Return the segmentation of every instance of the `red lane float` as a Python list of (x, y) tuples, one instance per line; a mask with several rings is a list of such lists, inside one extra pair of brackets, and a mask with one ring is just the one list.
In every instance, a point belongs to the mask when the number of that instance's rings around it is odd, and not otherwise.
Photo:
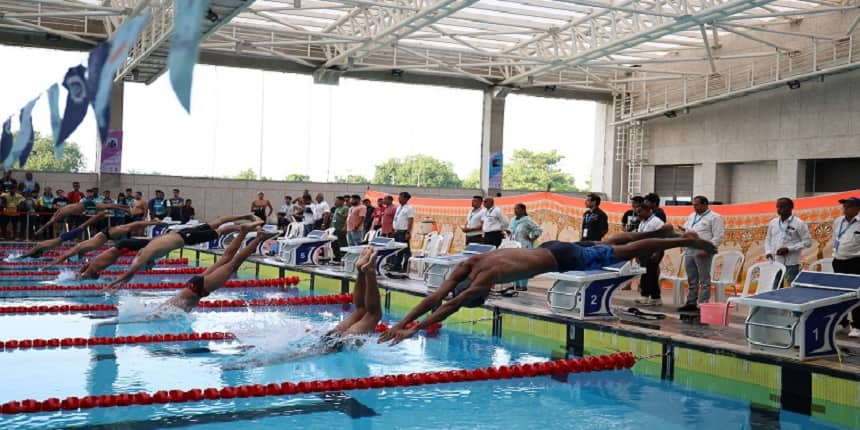
[[(173, 275), (196, 274), (202, 273), (207, 269), (204, 267), (186, 267), (182, 268), (162, 269), (140, 271), (135, 274), (137, 275)], [(0, 277), (14, 277), (37, 276), (55, 276), (60, 274), (60, 271), (0, 271)], [(99, 272), (100, 275), (120, 275), (126, 272), (124, 270), (107, 270)]]
[[(106, 284), (82, 284), (80, 285), (22, 285), (0, 286), (0, 292), (44, 291), (68, 291), (99, 290), (104, 288)], [(284, 278), (261, 279), (255, 280), (228, 280), (223, 288), (267, 288), (286, 287), (298, 284), (300, 281), (298, 277), (286, 277)], [(123, 289), (144, 290), (178, 289), (186, 287), (186, 282), (161, 282), (157, 283), (135, 283), (123, 285)]]
[(323, 392), (413, 386), (446, 383), (532, 377), (624, 369), (632, 367), (637, 361), (631, 351), (613, 354), (573, 359), (564, 359), (545, 362), (462, 370), (454, 370), (328, 380), (260, 384), (231, 387), (182, 390), (162, 390), (154, 393), (114, 394), (79, 397), (70, 396), (65, 399), (51, 398), (40, 401), (29, 399), (4, 403), (0, 408), (0, 414), (32, 413), (119, 406), (193, 402), (207, 400), (290, 395)]
[[(247, 307), (271, 307), (294, 306), (327, 305), (348, 304), (352, 302), (352, 294), (340, 294), (319, 296), (245, 300), (244, 299), (201, 301), (197, 307), (202, 308), (217, 309)], [(64, 314), (84, 312), (115, 312), (119, 309), (115, 305), (103, 304), (82, 304), (78, 305), (60, 305), (14, 306), (0, 307), (0, 315), (17, 314)]]
[[(15, 261), (13, 262), (0, 262), (0, 267), (34, 266), (43, 266), (48, 263), (45, 261)], [(156, 264), (163, 265), (187, 265), (189, 262), (188, 258), (169, 258), (165, 259), (156, 260)], [(58, 266), (78, 266), (82, 264), (79, 262), (71, 262), (68, 261), (58, 264)], [(133, 259), (125, 258), (120, 258), (116, 264), (130, 263)]]

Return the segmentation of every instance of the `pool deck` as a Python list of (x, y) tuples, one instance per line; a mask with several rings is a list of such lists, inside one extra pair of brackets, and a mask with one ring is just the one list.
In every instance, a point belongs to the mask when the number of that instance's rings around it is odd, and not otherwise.
[[(612, 298), (611, 305), (616, 310), (636, 307), (644, 312), (666, 314), (665, 320), (646, 320), (622, 314), (616, 318), (581, 320), (554, 313), (547, 306), (547, 290), (552, 284), (551, 280), (539, 277), (530, 281), (528, 291), (519, 293), (517, 297), (490, 297), (483, 307), (493, 311), (495, 315), (513, 314), (585, 328), (663, 343), (667, 349), (676, 346), (792, 368), (805, 370), (860, 382), (860, 339), (849, 339), (845, 331), (837, 335), (837, 342), (841, 350), (841, 363), (836, 357), (800, 361), (754, 351), (749, 348), (744, 336), (744, 321), (748, 310), (744, 305), (731, 312), (731, 324), (727, 327), (716, 327), (702, 324), (697, 321), (684, 321), (671, 303), (658, 307), (643, 307), (633, 301), (640, 296), (637, 292), (628, 290), (617, 291)], [(253, 256), (249, 260), (255, 264), (283, 268), (288, 272), (298, 272), (310, 275), (312, 283), (315, 277), (340, 279), (344, 290), (349, 289), (349, 283), (354, 277), (339, 270), (339, 266), (312, 266), (284, 267), (271, 264), (263, 257)], [(390, 279), (380, 275), (379, 285), (384, 290), (401, 292), (420, 297), (428, 296), (428, 290), (423, 281), (414, 279)], [(207, 250), (185, 249), (184, 253), (199, 251), (220, 256), (221, 250)], [(578, 355), (584, 351), (571, 345), (569, 340), (568, 351)]]

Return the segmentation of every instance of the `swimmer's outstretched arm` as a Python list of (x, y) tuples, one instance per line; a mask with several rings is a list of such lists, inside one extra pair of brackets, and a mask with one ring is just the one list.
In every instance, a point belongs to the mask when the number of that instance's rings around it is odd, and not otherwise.
[(74, 204), (68, 205), (57, 210), (53, 215), (48, 222), (47, 222), (40, 228), (35, 232), (35, 235), (39, 235), (46, 229), (60, 220), (68, 216), (81, 214), (84, 210), (84, 205), (80, 203), (76, 203)]
[(100, 233), (94, 236), (90, 239), (79, 243), (56, 258), (45, 266), (47, 268), (55, 266), (78, 254), (83, 254), (102, 245), (107, 242), (107, 238), (104, 234)]
[(95, 257), (89, 264), (82, 267), (79, 273), (79, 277), (82, 279), (91, 279), (96, 277), (100, 271), (117, 261), (122, 254), (121, 250), (115, 247), (112, 247)]

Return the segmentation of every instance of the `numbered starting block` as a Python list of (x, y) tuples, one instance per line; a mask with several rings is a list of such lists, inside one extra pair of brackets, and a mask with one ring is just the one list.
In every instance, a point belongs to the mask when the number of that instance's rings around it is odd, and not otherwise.
[(614, 317), (610, 303), (611, 297), (618, 288), (645, 273), (645, 269), (633, 265), (629, 262), (622, 262), (615, 265), (602, 268), (601, 270), (575, 271), (560, 273), (550, 273), (544, 276), (556, 280), (547, 293), (547, 300), (549, 307), (552, 312), (582, 320)]
[(178, 226), (182, 224), (178, 221), (165, 221), (164, 223), (155, 225), (150, 225), (145, 227), (144, 234), (146, 238), (153, 238), (159, 236), (168, 232), (169, 231), (176, 231), (171, 229), (171, 227)]
[(356, 273), (355, 262), (359, 255), (364, 248), (371, 246), (377, 249), (377, 257), (376, 268), (378, 274), (383, 274), (383, 268), (387, 260), (393, 256), (405, 250), (408, 245), (406, 243), (396, 242), (393, 238), (385, 237), (374, 237), (369, 244), (356, 246), (342, 247), (341, 250), (344, 254), (342, 258), (343, 266), (343, 271), (347, 273)]
[(729, 302), (751, 306), (745, 324), (745, 336), (751, 349), (775, 355), (804, 360), (838, 355), (838, 348), (835, 339), (837, 325), (848, 312), (860, 304), (860, 275), (841, 274), (803, 271), (796, 278), (790, 288), (785, 288), (745, 297), (730, 298)]
[(273, 250), (277, 257), (265, 259), (266, 261), (273, 264), (286, 266), (313, 265), (319, 264), (319, 258), (324, 248), (337, 239), (336, 236), (328, 235), (325, 231), (319, 230), (312, 230), (306, 237), (292, 238), (282, 238), (277, 240), (277, 249)]
[(428, 266), (424, 276), (424, 283), (429, 291), (434, 291), (439, 288), (444, 281), (448, 278), (455, 267), (461, 262), (475, 255), (481, 254), (495, 250), (495, 246), (483, 244), (471, 243), (466, 246), (462, 253), (445, 256), (429, 257), (424, 260)]

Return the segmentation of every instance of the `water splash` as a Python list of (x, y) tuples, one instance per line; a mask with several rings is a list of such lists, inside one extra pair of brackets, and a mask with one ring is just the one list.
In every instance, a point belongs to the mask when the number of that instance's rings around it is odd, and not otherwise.
[(77, 275), (75, 271), (67, 269), (60, 269), (58, 276), (51, 282), (58, 283), (63, 283), (75, 281), (77, 280)]
[(8, 262), (17, 262), (22, 254), (23, 253), (12, 253), (7, 256), (1, 261)]
[(129, 293), (122, 293), (117, 307), (119, 311), (115, 322), (124, 324), (171, 320), (186, 323), (190, 322), (193, 318), (187, 312), (166, 303), (165, 298), (156, 299), (154, 300), (132, 295)]

